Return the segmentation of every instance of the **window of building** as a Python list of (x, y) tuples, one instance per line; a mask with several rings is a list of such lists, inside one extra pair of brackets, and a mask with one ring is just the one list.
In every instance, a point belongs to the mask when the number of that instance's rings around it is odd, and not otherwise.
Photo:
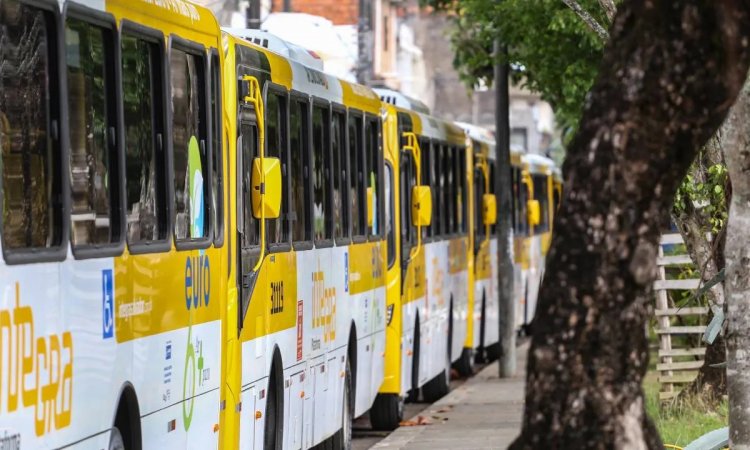
[(311, 229), (308, 225), (311, 221), (308, 194), (309, 173), (308, 169), (310, 164), (308, 140), (309, 121), (308, 102), (297, 99), (290, 101), (290, 129), (291, 187), (291, 209), (290, 220), (292, 224), (292, 238), (295, 242), (312, 240)]
[(334, 226), (334, 238), (339, 239), (348, 238), (349, 232), (349, 213), (348, 188), (349, 184), (348, 177), (348, 156), (346, 142), (346, 117), (345, 113), (338, 111), (334, 111), (332, 115), (332, 136), (331, 136), (333, 167), (333, 204)]
[(269, 219), (267, 230), (269, 244), (280, 244), (289, 242), (289, 231), (290, 227), (289, 214), (289, 196), (288, 181), (289, 165), (286, 127), (287, 121), (287, 110), (286, 95), (273, 91), (269, 91), (266, 96), (265, 118), (266, 134), (266, 156), (279, 158), (281, 163), (282, 183), (281, 211), (278, 219)]
[(352, 225), (352, 237), (365, 236), (367, 229), (366, 215), (367, 211), (365, 184), (365, 161), (363, 149), (363, 117), (357, 113), (350, 113), (348, 124), (349, 128), (349, 153), (350, 171), (351, 175), (350, 180), (350, 194)]
[(206, 152), (206, 124), (205, 62), (202, 56), (172, 48), (170, 55), (170, 72), (172, 119), (172, 146), (174, 182), (175, 236), (178, 240), (198, 239), (208, 237), (209, 227), (209, 211), (208, 200), (210, 196), (209, 162)]
[(117, 123), (114, 90), (114, 62), (110, 60), (114, 54), (112, 32), (76, 19), (68, 19), (66, 23), (65, 36), (68, 97), (68, 109), (70, 128), (71, 233), (73, 247), (106, 244), (120, 240), (120, 231), (118, 182), (119, 178), (116, 138)]
[(127, 240), (130, 245), (167, 239), (168, 233), (166, 202), (166, 164), (164, 147), (162, 72), (162, 54), (159, 44), (124, 34), (121, 39), (123, 108), (125, 130), (126, 206)]
[(62, 208), (59, 140), (57, 134), (59, 124), (57, 86), (49, 85), (58, 81), (56, 61), (51, 56), (56, 54), (55, 21), (49, 14), (36, 8), (6, 0), (0, 8), (0, 24), (2, 28), (3, 44), (0, 56), (0, 148), (2, 152), (3, 200), (3, 246), (5, 250), (48, 249), (60, 246), (62, 241)]
[(524, 127), (515, 127), (511, 129), (510, 142), (511, 148), (521, 148), (524, 152), (528, 151), (528, 136), (527, 129)]
[(328, 108), (317, 105), (313, 107), (312, 126), (313, 174), (312, 178), (313, 188), (313, 237), (315, 242), (333, 238), (333, 226), (331, 200), (329, 190), (331, 170), (330, 141), (330, 112)]
[(223, 157), (222, 134), (223, 132), (221, 106), (221, 71), (218, 54), (214, 52), (211, 57), (211, 64), (210, 68), (211, 78), (211, 116), (212, 146), (211, 150), (212, 156), (212, 181), (211, 185), (212, 195), (212, 218), (214, 226), (214, 246), (219, 247), (223, 246), (224, 232), (224, 217), (223, 200), (224, 202)]

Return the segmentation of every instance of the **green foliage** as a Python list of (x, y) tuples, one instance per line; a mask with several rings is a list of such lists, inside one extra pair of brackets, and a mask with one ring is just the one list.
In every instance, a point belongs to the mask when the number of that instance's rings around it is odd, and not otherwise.
[(705, 169), (705, 183), (694, 178), (695, 168), (691, 169), (675, 195), (674, 210), (676, 214), (695, 209), (701, 209), (704, 216), (708, 218), (710, 229), (706, 230), (716, 234), (725, 227), (728, 215), (728, 208), (726, 202), (726, 189), (728, 181), (728, 173), (725, 164), (717, 163)]
[(728, 400), (723, 400), (716, 406), (702, 401), (698, 398), (689, 398), (683, 401), (661, 404), (658, 398), (659, 386), (656, 372), (648, 372), (643, 384), (646, 401), (646, 409), (649, 415), (655, 423), (664, 443), (673, 445), (684, 446), (706, 433), (728, 425)]
[[(481, 81), (490, 84), (492, 80), (494, 59), (492, 53), (494, 39), (498, 36), (507, 47), (509, 61), (513, 70), (514, 81), (537, 93), (554, 107), (558, 123), (569, 130), (576, 127), (585, 97), (595, 79), (602, 55), (604, 43), (573, 11), (559, 0), (421, 0), (423, 5), (454, 12), (454, 25), (451, 35), (454, 53), (454, 64), (464, 82), (470, 87)], [(580, 4), (606, 29), (608, 25), (606, 17), (597, 0), (579, 0)]]

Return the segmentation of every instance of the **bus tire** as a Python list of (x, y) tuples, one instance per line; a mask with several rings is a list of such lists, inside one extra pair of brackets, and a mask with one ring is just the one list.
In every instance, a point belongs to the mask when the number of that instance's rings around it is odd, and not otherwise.
[(282, 385), (278, 371), (280, 370), (280, 357), (275, 353), (267, 391), (264, 426), (264, 450), (281, 450), (283, 443), (283, 404), (279, 395)]
[(125, 450), (125, 447), (122, 435), (117, 427), (113, 427), (111, 430), (110, 440), (108, 450)]
[(347, 359), (345, 371), (345, 376), (342, 416), (342, 426), (340, 430), (336, 432), (333, 438), (333, 449), (338, 450), (351, 450), (352, 445), (353, 412), (354, 406), (352, 392), (352, 378), (349, 359)]
[(403, 419), (404, 406), (404, 402), (400, 395), (396, 394), (387, 394), (379, 393), (376, 397), (370, 412), (370, 419), (373, 430), (391, 431), (397, 428)]
[(472, 362), (472, 349), (464, 347), (462, 350), (460, 358), (454, 363), (454, 367), (460, 375), (464, 377), (468, 377), (474, 374)]
[(406, 402), (414, 403), (419, 400), (419, 370), (420, 348), (420, 341), (421, 337), (420, 332), (420, 322), (418, 315), (415, 322), (414, 339), (412, 357), (412, 385), (407, 395)]

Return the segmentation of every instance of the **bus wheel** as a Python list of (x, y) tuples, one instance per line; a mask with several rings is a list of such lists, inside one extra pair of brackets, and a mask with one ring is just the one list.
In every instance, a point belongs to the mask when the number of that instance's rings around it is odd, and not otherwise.
[(342, 425), (341, 429), (334, 435), (333, 442), (333, 448), (337, 450), (351, 450), (352, 446), (353, 401), (352, 396), (352, 380), (349, 360), (347, 358), (343, 400)]
[(456, 369), (461, 376), (468, 377), (473, 375), (472, 356), (472, 350), (469, 348), (463, 348), (461, 354), (460, 358), (456, 361), (455, 366)]
[(125, 450), (124, 442), (121, 433), (117, 427), (113, 427), (111, 430), (110, 441), (109, 446), (109, 450)]
[(370, 419), (373, 430), (391, 431), (397, 428), (403, 419), (404, 402), (400, 395), (396, 394), (378, 394), (370, 411)]
[(264, 427), (264, 450), (280, 450), (282, 447), (282, 434), (283, 424), (281, 420), (281, 413), (278, 400), (278, 387), (276, 381), (276, 372), (272, 371), (267, 392), (265, 420)]

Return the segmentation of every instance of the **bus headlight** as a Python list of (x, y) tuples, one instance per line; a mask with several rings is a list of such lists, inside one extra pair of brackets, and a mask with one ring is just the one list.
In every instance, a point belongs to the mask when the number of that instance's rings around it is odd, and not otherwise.
[(393, 318), (394, 304), (391, 304), (387, 306), (386, 311), (386, 325), (389, 326)]

